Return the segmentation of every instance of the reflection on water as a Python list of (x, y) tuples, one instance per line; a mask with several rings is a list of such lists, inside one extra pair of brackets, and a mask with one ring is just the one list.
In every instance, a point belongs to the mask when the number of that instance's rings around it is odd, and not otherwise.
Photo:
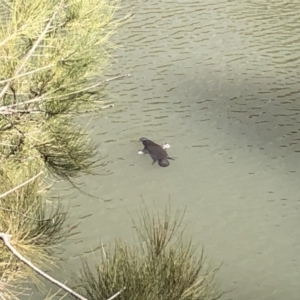
[[(111, 71), (112, 75), (130, 73), (132, 77), (110, 83), (110, 91), (115, 98), (115, 107), (106, 111), (92, 122), (93, 138), (100, 143), (100, 152), (104, 159), (101, 176), (85, 178), (85, 189), (99, 198), (91, 198), (77, 194), (71, 203), (73, 218), (91, 215), (81, 220), (81, 235), (79, 239), (66, 243), (66, 252), (75, 267), (78, 263), (77, 255), (98, 245), (101, 237), (105, 242), (119, 235), (130, 240), (132, 228), (130, 213), (133, 217), (144, 201), (148, 207), (162, 210), (170, 199), (172, 208), (186, 208), (187, 227), (197, 242), (203, 244), (210, 260), (216, 264), (225, 263), (218, 275), (224, 289), (231, 290), (229, 298), (242, 300), (257, 299), (299, 300), (300, 264), (300, 212), (299, 173), (300, 131), (299, 78), (300, 18), (299, 5), (293, 1), (217, 1), (213, 0), (191, 1), (139, 1), (127, 0), (124, 4), (124, 11), (132, 5), (136, 7), (134, 20), (120, 30), (114, 39), (124, 47), (115, 54)], [(136, 154), (142, 147), (138, 139), (143, 135), (159, 143), (169, 142), (169, 155), (176, 158), (167, 169), (151, 164), (151, 158)]]

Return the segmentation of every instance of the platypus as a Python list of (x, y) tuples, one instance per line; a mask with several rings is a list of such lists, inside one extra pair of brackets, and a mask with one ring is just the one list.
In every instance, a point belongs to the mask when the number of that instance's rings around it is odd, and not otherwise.
[(170, 163), (169, 163), (168, 159), (174, 160), (173, 158), (169, 157), (166, 151), (159, 145), (148, 139), (144, 137), (141, 137), (140, 140), (143, 144), (144, 145), (144, 149), (142, 151), (143, 153), (148, 154), (150, 155), (153, 160), (153, 165), (157, 160), (158, 162), (158, 163), (161, 167), (165, 167), (169, 166)]

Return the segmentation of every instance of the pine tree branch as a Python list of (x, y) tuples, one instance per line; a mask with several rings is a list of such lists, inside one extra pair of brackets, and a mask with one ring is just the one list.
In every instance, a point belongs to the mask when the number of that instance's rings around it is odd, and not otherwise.
[[(5, 115), (9, 115), (16, 112), (20, 112), (18, 110), (14, 111), (13, 108), (17, 106), (27, 105), (30, 104), (35, 103), (40, 101), (45, 100), (45, 95), (44, 95), (22, 102), (20, 102), (12, 104), (5, 106), (1, 106), (0, 109), (0, 114)], [(77, 94), (88, 90), (99, 86), (107, 83), (111, 81), (132, 76), (129, 74), (124, 74), (126, 75), (121, 75), (110, 78), (108, 78), (93, 85), (77, 91), (70, 93), (64, 95), (64, 96), (68, 96)], [(31, 112), (27, 110), (26, 112)]]
[(97, 87), (101, 85), (109, 82), (115, 80), (127, 77), (129, 77), (132, 75), (128, 74), (124, 74), (126, 75), (121, 75), (106, 79), (93, 85), (82, 89), (71, 93), (65, 94), (64, 96), (74, 95), (80, 93), (81, 93), (90, 89)]
[(52, 220), (52, 218), (50, 219), (51, 218), (45, 219), (38, 219), (29, 217), (26, 215), (16, 210), (10, 209), (5, 208), (0, 206), (0, 210), (9, 212), (16, 213), (22, 216), (23, 217), (28, 219), (31, 220), (38, 222), (44, 222)]
[(39, 173), (28, 180), (17, 186), (10, 190), (6, 192), (1, 195), (0, 194), (0, 199), (3, 198), (9, 194), (13, 192), (23, 186), (24, 186), (30, 182), (34, 180), (45, 172), (42, 171), (40, 172)]
[(38, 268), (34, 265), (28, 260), (19, 253), (10, 243), (11, 235), (1, 232), (0, 233), (0, 238), (4, 243), (5, 245), (12, 253), (15, 256), (24, 263), (41, 276), (45, 278), (54, 284), (58, 286), (64, 290), (78, 299), (83, 300), (88, 300), (88, 299), (80, 295), (65, 285), (50, 276)]
[(12, 34), (0, 42), (0, 47), (3, 47), (4, 45), (5, 44), (15, 37), (17, 34), (22, 32), (22, 30), (24, 30), (28, 25), (29, 24), (25, 24), (17, 31), (16, 31)]
[[(78, 299), (83, 300), (88, 300), (88, 299), (75, 292), (75, 291), (65, 285), (44, 272), (37, 267), (30, 261), (28, 260), (17, 251), (10, 243), (11, 235), (7, 234), (3, 232), (0, 232), (0, 238), (4, 243), (5, 245), (12, 253), (15, 256), (25, 264), (41, 276), (48, 280), (52, 283), (56, 285), (70, 294)], [(122, 293), (125, 289), (125, 287), (122, 289), (107, 300), (112, 300), (114, 299)]]
[(34, 70), (19, 74), (7, 79), (3, 80), (0, 81), (0, 84), (11, 82), (12, 80), (25, 76), (38, 72), (45, 69), (50, 68), (54, 66), (54, 64), (52, 64), (38, 68), (34, 69)]
[(122, 293), (126, 288), (125, 286), (123, 289), (122, 289), (118, 292), (108, 299), (106, 300), (113, 300), (114, 299)]
[[(49, 30), (54, 19), (61, 8), (63, 3), (63, 1), (61, 1), (57, 8), (50, 19), (46, 25), (44, 30), (41, 33), (31, 48), (24, 57), (22, 62), (18, 69), (15, 72), (13, 77), (14, 77), (20, 74), (27, 62), (31, 57), (36, 49), (43, 39)], [(0, 93), (0, 99), (5, 95), (7, 91), (11, 84), (12, 80), (8, 81)]]

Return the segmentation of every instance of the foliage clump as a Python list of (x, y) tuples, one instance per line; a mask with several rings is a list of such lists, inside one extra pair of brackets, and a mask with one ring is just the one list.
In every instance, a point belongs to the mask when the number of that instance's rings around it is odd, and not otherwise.
[(90, 267), (86, 259), (83, 260), (83, 268), (78, 280), (82, 292), (89, 300), (106, 300), (119, 291), (118, 300), (136, 300), (140, 299), (149, 300), (211, 300), (220, 298), (221, 294), (215, 291), (214, 277), (215, 271), (206, 266), (203, 251), (199, 254), (190, 239), (185, 238), (184, 230), (179, 230), (182, 218), (178, 213), (172, 221), (167, 210), (163, 218), (159, 216), (151, 217), (148, 212), (142, 212), (140, 222), (136, 227), (138, 238), (138, 246), (134, 247), (118, 238), (105, 252), (103, 247), (100, 261), (94, 268)]
[[(96, 163), (95, 152), (96, 148), (84, 130), (77, 126), (74, 119), (87, 112), (96, 111), (103, 108), (104, 98), (104, 83), (110, 80), (98, 81), (109, 58), (110, 38), (121, 22), (114, 18), (117, 3), (107, 0), (0, 0), (0, 231), (12, 235), (11, 244), (22, 254), (38, 266), (53, 260), (51, 250), (70, 234), (64, 226), (67, 216), (60, 204), (50, 205), (46, 201), (48, 188), (45, 183), (52, 175), (70, 181), (81, 173), (91, 173)], [(28, 278), (30, 271), (14, 258), (14, 257), (0, 240), (0, 299), (15, 299), (19, 295), (14, 290), (16, 280)]]
[(99, 104), (103, 103), (103, 82), (99, 82), (99, 78), (109, 57), (109, 50), (112, 46), (108, 40), (120, 23), (114, 20), (114, 15), (116, 8), (111, 2), (104, 0), (57, 0), (53, 1), (33, 0), (4, 1), (0, 10), (1, 15), (0, 42), (0, 126), (1, 138), (0, 153), (6, 158), (17, 155), (18, 162), (22, 163), (30, 157), (42, 158), (52, 173), (69, 179), (75, 176), (80, 172), (90, 172), (95, 163), (95, 147), (88, 137), (80, 128), (76, 129), (73, 122), (73, 118), (81, 113), (99, 108)]
[[(69, 230), (64, 226), (67, 216), (60, 203), (50, 205), (46, 205), (45, 197), (46, 189), (44, 186), (44, 172), (36, 173), (34, 163), (29, 163), (28, 168), (21, 167), (17, 170), (7, 162), (7, 164), (3, 166), (2, 170), (12, 170), (9, 172), (1, 172), (0, 177), (0, 232), (11, 234), (11, 243), (15, 249), (28, 259), (36, 263), (40, 266), (48, 265), (53, 260), (52, 255), (54, 252), (55, 246), (60, 244), (64, 239), (70, 235)], [(14, 299), (18, 293), (25, 293), (21, 286), (20, 281), (26, 282), (28, 276), (33, 279), (33, 272), (22, 264), (7, 248), (4, 243), (0, 242), (0, 299)], [(35, 178), (27, 184), (21, 186), (29, 178)]]

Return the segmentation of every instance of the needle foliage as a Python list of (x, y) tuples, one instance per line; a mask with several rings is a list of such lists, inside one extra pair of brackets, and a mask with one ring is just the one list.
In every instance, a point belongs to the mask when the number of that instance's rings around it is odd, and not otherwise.
[(95, 163), (95, 147), (88, 137), (80, 128), (76, 129), (72, 118), (87, 110), (95, 110), (104, 101), (103, 94), (103, 88), (100, 83), (95, 81), (95, 75), (99, 78), (109, 57), (109, 50), (113, 46), (109, 43), (109, 39), (121, 22), (114, 21), (115, 5), (105, 0), (69, 0), (61, 1), (24, 0), (2, 1), (1, 13), (0, 44), (0, 130), (2, 136), (1, 140), (0, 151), (4, 156), (17, 155), (21, 163), (28, 158), (28, 153), (34, 157), (41, 157), (52, 174), (62, 176), (68, 179), (72, 178), (80, 172), (90, 172)]
[[(88, 111), (99, 111), (105, 102), (103, 81), (99, 81), (107, 65), (113, 46), (110, 42), (110, 38), (115, 31), (125, 20), (116, 20), (115, 15), (117, 2), (104, 0), (0, 0), (0, 232), (12, 234), (11, 243), (21, 254), (38, 266), (42, 266), (53, 261), (52, 250), (64, 240), (70, 233), (65, 227), (66, 213), (60, 203), (50, 203), (46, 201), (48, 189), (45, 183), (52, 176), (70, 180), (83, 173), (90, 173), (94, 170), (96, 147), (91, 141), (87, 133), (75, 123), (75, 118)], [(25, 280), (32, 272), (18, 261), (0, 241), (0, 299), (17, 299), (24, 290), (16, 290), (17, 282)], [(31, 181), (36, 174), (41, 174)]]
[(124, 300), (213, 300), (221, 298), (221, 294), (216, 291), (214, 279), (216, 270), (210, 269), (206, 264), (203, 252), (192, 245), (191, 239), (187, 238), (184, 230), (180, 229), (182, 216), (179, 212), (172, 219), (167, 209), (164, 215), (151, 216), (147, 211), (143, 211), (139, 223), (135, 226), (138, 239), (137, 246), (133, 246), (120, 239), (117, 240), (101, 253), (100, 261), (93, 267), (83, 258), (83, 267), (78, 282), (82, 292), (89, 300), (104, 300), (121, 291), (117, 299)]

